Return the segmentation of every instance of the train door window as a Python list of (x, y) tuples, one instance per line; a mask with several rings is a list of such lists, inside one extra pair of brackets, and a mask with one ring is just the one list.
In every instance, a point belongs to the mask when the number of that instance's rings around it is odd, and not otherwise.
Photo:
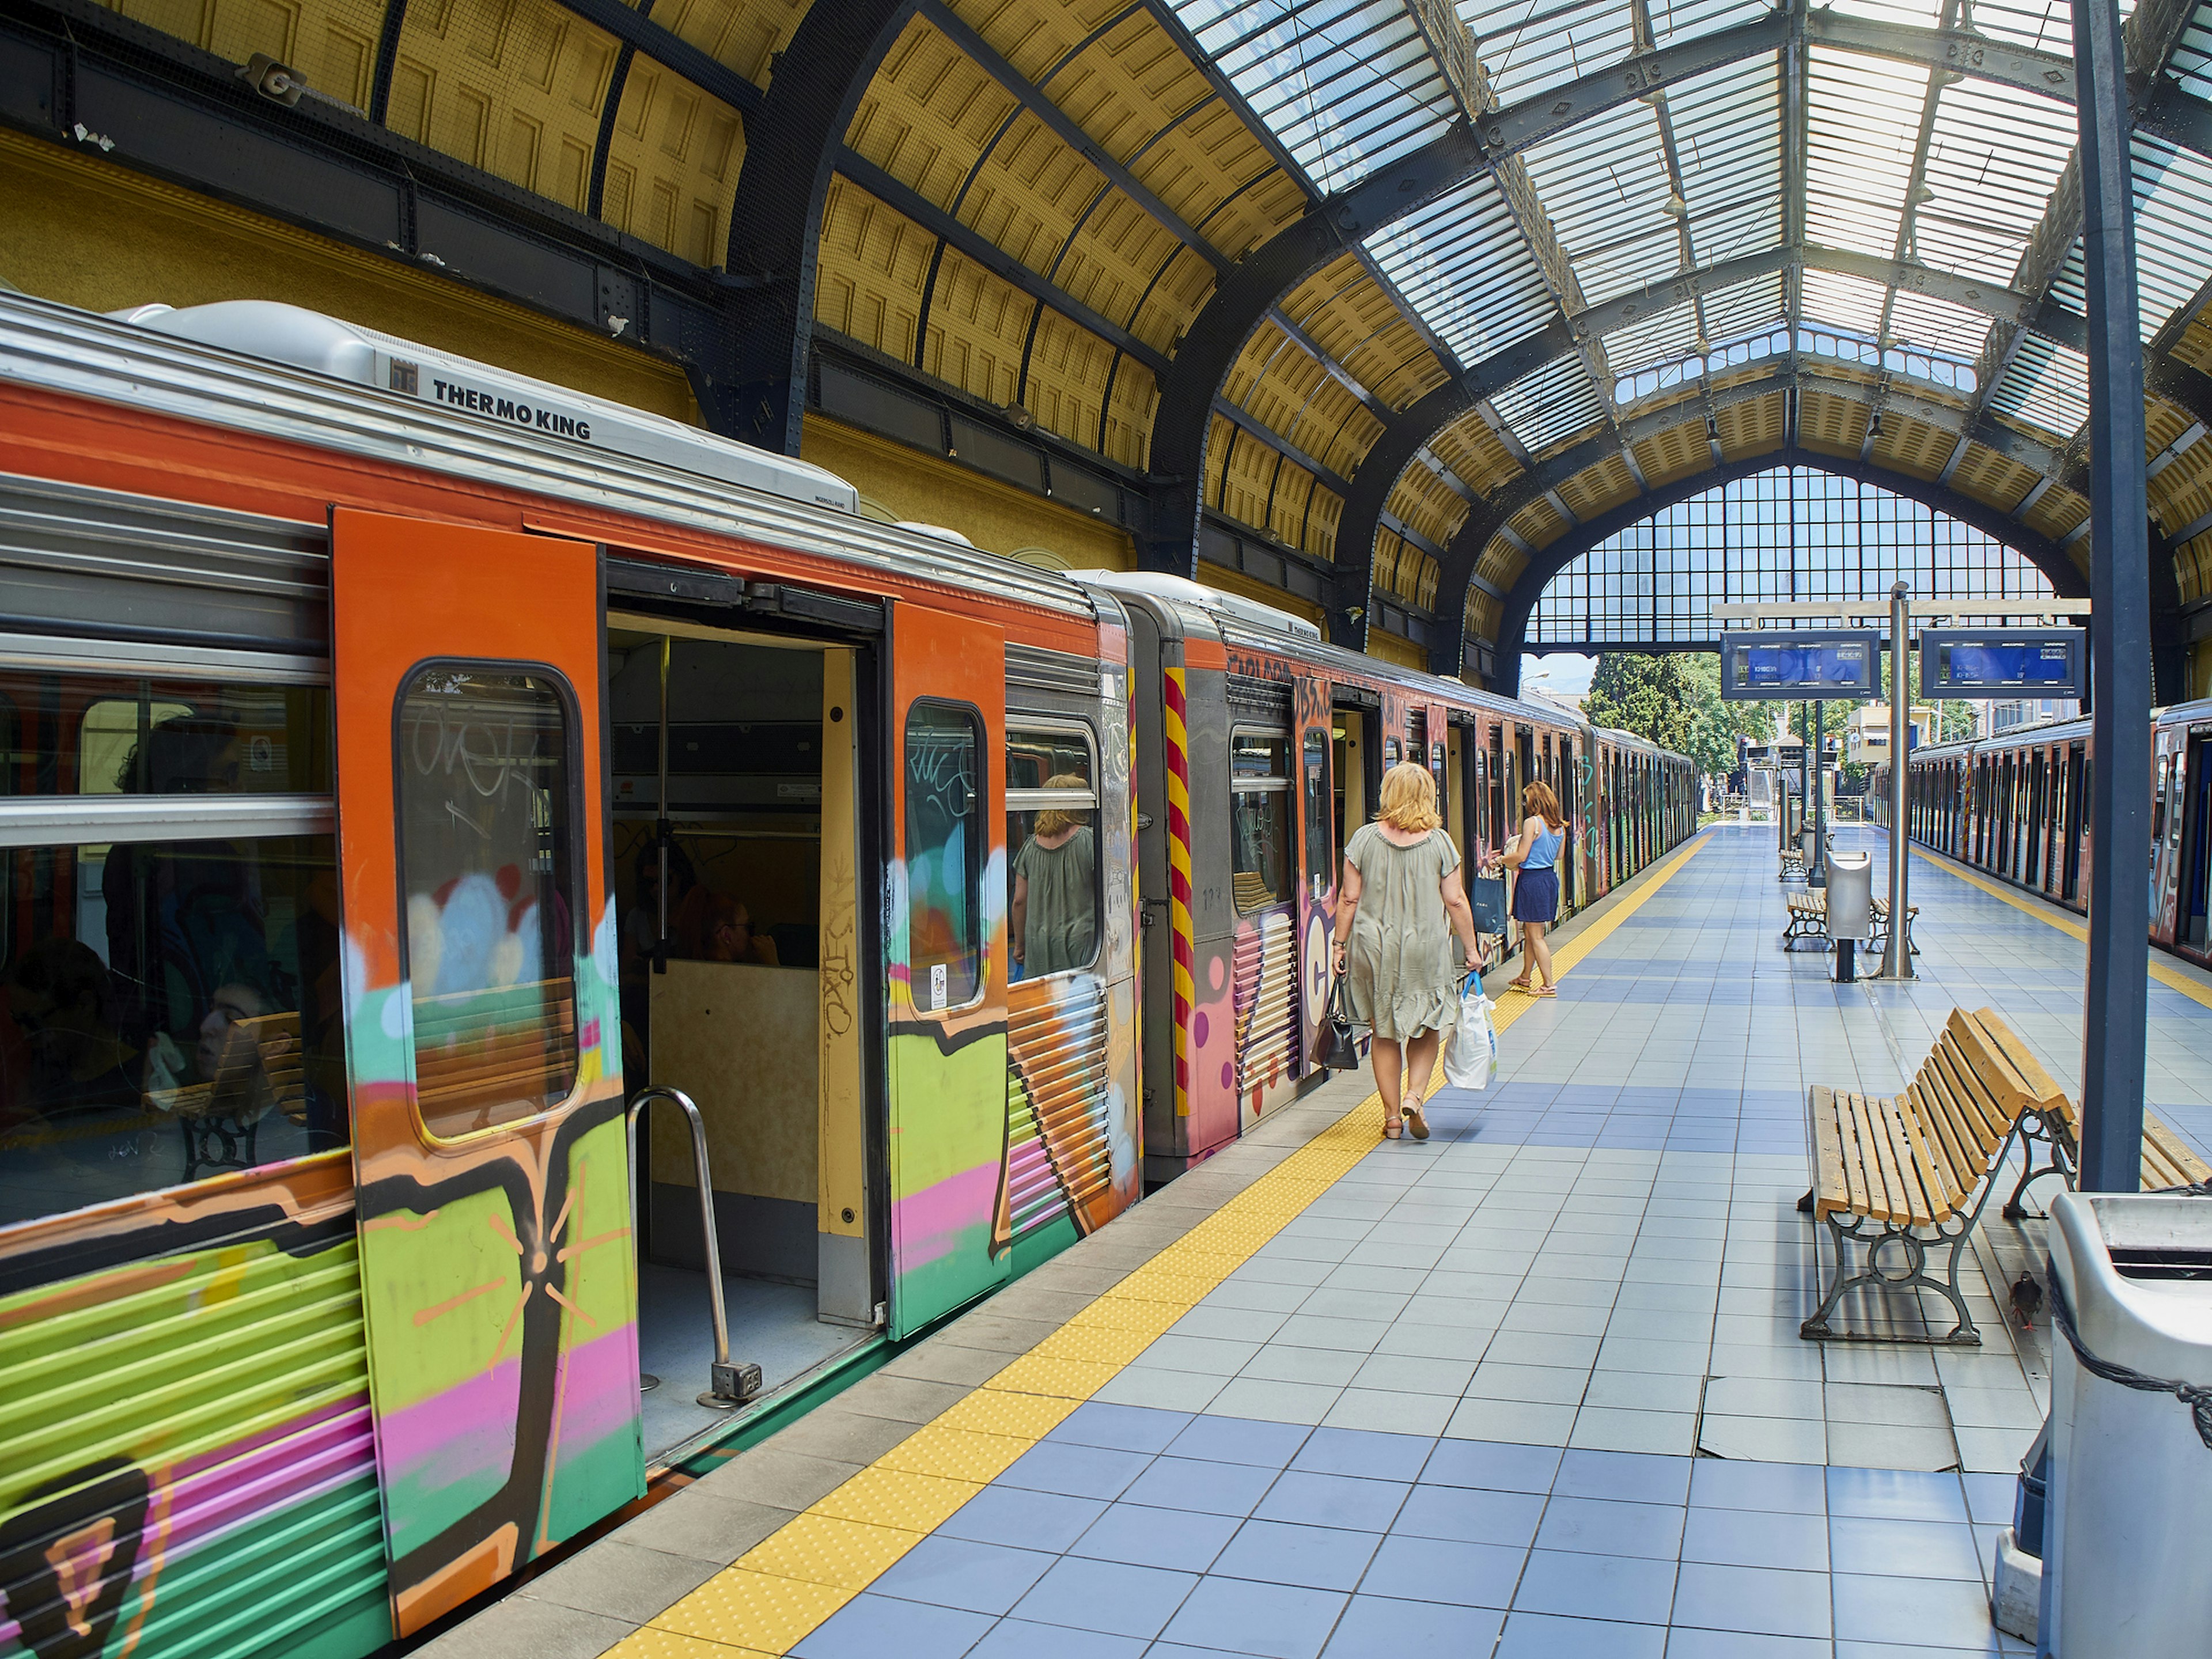
[(2212, 919), (2212, 738), (2197, 735), (2190, 739), (2188, 775), (2190, 781), (2191, 854), (2184, 883), (2184, 896), (2177, 915), (2177, 939), (2200, 954), (2208, 949), (2208, 927)]
[(1493, 850), (1502, 847), (1513, 832), (1507, 804), (1507, 778), (1502, 726), (1493, 725), (1489, 728), (1488, 759), (1489, 845)]
[(1409, 711), (1407, 717), (1407, 741), (1404, 757), (1414, 764), (1425, 765), (1427, 750), (1426, 717), (1425, 709), (1417, 708)]
[(1401, 740), (1394, 735), (1384, 738), (1382, 751), (1383, 764), (1386, 770), (1401, 763), (1402, 757)]
[(447, 662), (419, 668), (400, 691), (397, 743), (399, 874), (406, 929), (406, 969), (412, 1004), (418, 1114), (429, 1133), (447, 1139), (540, 1113), (567, 1097), (577, 1066), (573, 978), (575, 951), (573, 716), (567, 686), (552, 675)]
[(1308, 729), (1304, 734), (1301, 762), (1302, 796), (1308, 884), (1312, 896), (1318, 898), (1333, 886), (1336, 866), (1328, 738), (1320, 729)]
[(1094, 745), (1088, 728), (1036, 724), (1008, 727), (1006, 788), (1009, 938), (1014, 981), (1087, 969), (1097, 960), (1103, 902), (1096, 825), (1098, 801)]
[[(165, 665), (164, 672), (0, 672), (9, 764), (0, 792), (0, 859), (8, 903), (0, 968), (0, 1227), (345, 1145), (336, 865), (331, 823), (329, 691), (321, 686), (207, 678)], [(49, 811), (70, 796), (69, 840), (51, 840), (26, 814)]]
[(1440, 739), (1431, 742), (1429, 755), (1430, 771), (1437, 787), (1439, 811), (1448, 832), (1457, 843), (1464, 838), (1463, 814), (1448, 785), (1449, 764), (1446, 742)]
[(1295, 880), (1291, 828), (1290, 738), (1285, 733), (1239, 729), (1231, 735), (1232, 889), (1238, 914), (1248, 914), (1291, 897)]
[(981, 890), (983, 834), (975, 817), (981, 790), (982, 727), (972, 708), (920, 700), (909, 710), (906, 728), (904, 791), (906, 828), (909, 989), (916, 1008), (930, 1012), (957, 1007), (975, 1000), (981, 988), (982, 911)]

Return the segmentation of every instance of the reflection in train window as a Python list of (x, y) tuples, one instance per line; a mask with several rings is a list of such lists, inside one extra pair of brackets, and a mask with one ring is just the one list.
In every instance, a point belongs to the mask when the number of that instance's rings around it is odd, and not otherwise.
[(552, 676), (443, 663), (418, 669), (401, 691), (397, 757), (400, 878), (405, 908), (407, 969), (412, 1001), (418, 1111), (429, 1133), (447, 1139), (541, 1113), (568, 1097), (576, 1068), (571, 716), (564, 687)]
[(918, 700), (908, 712), (905, 734), (903, 788), (905, 809), (909, 989), (914, 1006), (921, 1012), (955, 1008), (975, 999), (981, 982), (981, 865), (986, 830), (981, 820), (982, 733), (980, 721), (970, 709)]
[(1008, 729), (1006, 802), (1011, 980), (1032, 979), (1090, 967), (1097, 957), (1102, 901), (1097, 834), (1098, 797), (1091, 736), (1085, 727), (1027, 726)]
[[(0, 817), (39, 798), (77, 797), (81, 841), (11, 847), (0, 854), (4, 1018), (0, 1018), (0, 1226), (343, 1146), (346, 1137), (340, 1052), (337, 888), (332, 836), (302, 830), (329, 823), (328, 689), (162, 675), (14, 671), (0, 675), (0, 738), (9, 762), (0, 785)], [(154, 797), (270, 796), (265, 817), (244, 801), (216, 836), (193, 821), (204, 799), (170, 815)]]
[(1232, 889), (1238, 914), (1247, 914), (1290, 897), (1295, 880), (1291, 822), (1290, 761), (1291, 745), (1288, 735), (1240, 730), (1233, 732), (1231, 744), (1232, 809)]

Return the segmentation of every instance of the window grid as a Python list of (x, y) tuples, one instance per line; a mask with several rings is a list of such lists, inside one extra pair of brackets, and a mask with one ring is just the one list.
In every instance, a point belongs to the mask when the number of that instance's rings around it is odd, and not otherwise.
[(2029, 599), (2053, 596), (2050, 581), (2025, 557), (1975, 528), (1883, 489), (1811, 468), (1778, 469), (1727, 484), (1678, 503), (1614, 536), (1563, 569), (1546, 587), (1529, 618), (1528, 645), (1718, 645), (1711, 610), (1716, 604), (1832, 600), (1857, 603), (1885, 598), (1895, 580), (1907, 580), (1916, 599)]

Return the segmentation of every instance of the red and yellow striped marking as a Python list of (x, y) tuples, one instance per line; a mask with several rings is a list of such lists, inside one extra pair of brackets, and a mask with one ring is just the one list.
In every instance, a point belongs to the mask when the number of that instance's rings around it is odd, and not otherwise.
[(1188, 754), (1186, 725), (1186, 676), (1183, 668), (1164, 669), (1164, 720), (1167, 769), (1168, 851), (1173, 962), (1174, 1103), (1177, 1117), (1187, 1117), (1190, 1112), (1188, 1040), (1194, 995), (1194, 945), (1191, 905), (1193, 892)]

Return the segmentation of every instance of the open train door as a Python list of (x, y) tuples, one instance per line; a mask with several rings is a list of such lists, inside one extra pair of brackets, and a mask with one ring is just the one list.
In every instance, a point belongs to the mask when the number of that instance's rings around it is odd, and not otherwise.
[(332, 616), (347, 1049), (371, 1398), (396, 1631), (410, 1634), (642, 1491), (635, 1290), (623, 1113), (616, 933), (604, 866), (599, 559), (590, 544), (340, 510), (332, 524)]
[(1005, 749), (1006, 640), (1000, 629), (916, 605), (897, 605), (892, 627), (893, 847), (889, 906), (889, 1047), (891, 1254), (890, 1335), (902, 1338), (1001, 1283), (1012, 1271), (1006, 1165), (1008, 1122), (1006, 972), (1007, 856), (1001, 787)]
[(1302, 1004), (1296, 1074), (1313, 1083), (1322, 1079), (1308, 1076), (1318, 1026), (1325, 1014), (1330, 991), (1330, 944), (1340, 863), (1339, 826), (1334, 823), (1334, 784), (1331, 769), (1334, 724), (1330, 682), (1314, 677), (1298, 677), (1293, 690), (1298, 775), (1301, 873), (1297, 915)]

